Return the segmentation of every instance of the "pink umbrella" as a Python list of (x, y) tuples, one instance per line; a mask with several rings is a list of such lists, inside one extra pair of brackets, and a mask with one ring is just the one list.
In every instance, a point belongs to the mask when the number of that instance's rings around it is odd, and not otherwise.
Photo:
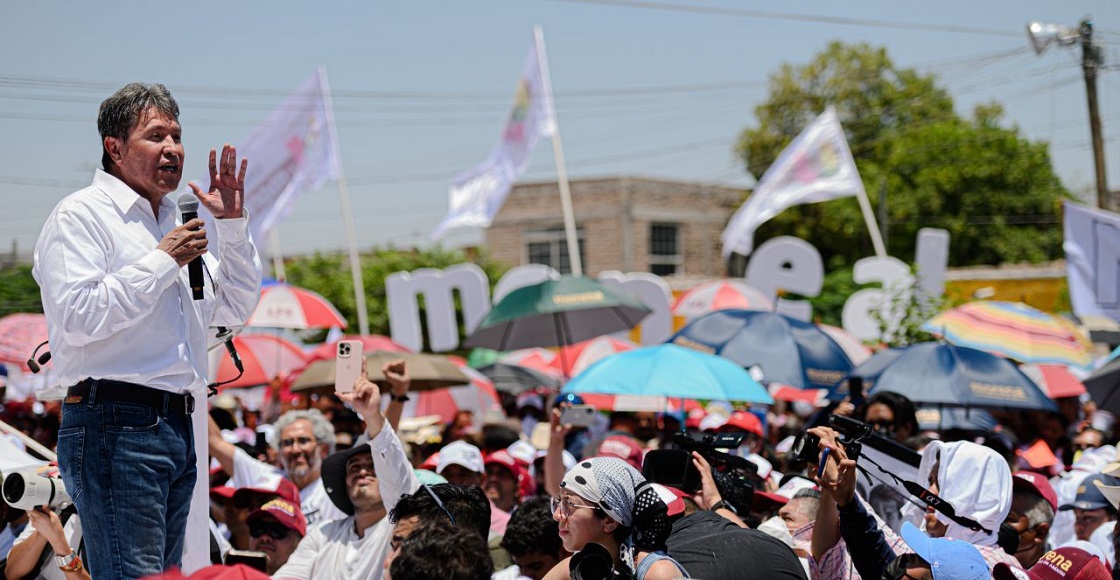
[[(247, 387), (267, 384), (274, 378), (305, 366), (306, 362), (306, 355), (300, 346), (277, 336), (265, 334), (243, 334), (234, 337), (233, 342), (244, 368), (244, 372), (241, 377), (230, 383), (222, 385), (221, 389)], [(224, 347), (211, 351), (211, 369), (215, 382), (224, 382), (237, 376), (238, 372), (229, 354)]]
[(567, 377), (574, 377), (599, 360), (613, 354), (635, 349), (638, 345), (628, 340), (623, 340), (608, 335), (563, 347), (550, 365), (553, 369), (561, 372)]
[(346, 321), (334, 306), (322, 296), (312, 291), (283, 284), (277, 284), (263, 288), (258, 306), (246, 324), (248, 326), (302, 329), (313, 328), (346, 327)]
[(740, 280), (723, 279), (702, 283), (692, 288), (680, 296), (671, 308), (673, 315), (685, 318), (694, 318), (715, 310), (730, 309), (773, 310), (774, 306), (773, 301), (759, 290)]
[(1052, 399), (1079, 396), (1087, 392), (1085, 385), (1063, 365), (1045, 364), (1020, 364), (1020, 370), (1030, 378)]
[(45, 315), (38, 313), (17, 313), (0, 318), (0, 362), (17, 364), (25, 372), (31, 372), (26, 363), (31, 356), (36, 346), (48, 339)]
[(406, 403), (403, 416), (410, 417), (418, 417), (430, 415), (439, 415), (444, 423), (450, 423), (459, 411), (471, 411), (479, 423), (489, 410), (501, 413), (502, 409), (497, 391), (488, 377), (463, 364), (459, 366), (471, 381), (467, 385), (411, 392), (409, 396), (412, 400)]

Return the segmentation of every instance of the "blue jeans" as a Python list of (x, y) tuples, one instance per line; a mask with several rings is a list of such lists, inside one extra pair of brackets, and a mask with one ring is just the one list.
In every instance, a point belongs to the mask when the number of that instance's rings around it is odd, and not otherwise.
[(64, 403), (58, 443), (58, 459), (64, 482), (77, 507), (81, 518), (86, 549), (86, 566), (94, 580), (134, 579), (161, 572), (181, 563), (187, 517), (196, 477), (194, 442), (190, 416), (144, 405), (112, 400), (98, 400), (95, 388), (82, 403)]

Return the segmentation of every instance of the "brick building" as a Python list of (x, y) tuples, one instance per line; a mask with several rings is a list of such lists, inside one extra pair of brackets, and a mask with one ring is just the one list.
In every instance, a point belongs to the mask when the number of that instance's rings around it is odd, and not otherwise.
[[(610, 177), (570, 181), (572, 200), (585, 275), (593, 276), (608, 269), (629, 272), (645, 271), (664, 276), (678, 275), (716, 277), (724, 275), (726, 268), (721, 256), (720, 233), (743, 199), (743, 191), (724, 187), (637, 177)], [(559, 190), (556, 182), (517, 184), (486, 232), (485, 242), (493, 258), (513, 266), (533, 263), (546, 264), (566, 274), (570, 271)]]

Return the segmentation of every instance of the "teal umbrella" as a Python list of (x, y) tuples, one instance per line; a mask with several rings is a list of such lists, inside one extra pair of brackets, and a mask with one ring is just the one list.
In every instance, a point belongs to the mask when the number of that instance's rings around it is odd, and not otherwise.
[(490, 348), (503, 351), (521, 348), (563, 346), (632, 328), (651, 313), (651, 309), (635, 298), (623, 292), (609, 288), (590, 278), (565, 276), (557, 280), (551, 280), (514, 290), (495, 305), (467, 340), (465, 346)]
[(745, 370), (727, 359), (670, 344), (664, 344), (614, 354), (599, 361), (568, 382), (561, 391), (567, 393), (654, 396), (688, 399), (725, 400), (767, 404), (772, 404), (773, 400), (765, 388)]

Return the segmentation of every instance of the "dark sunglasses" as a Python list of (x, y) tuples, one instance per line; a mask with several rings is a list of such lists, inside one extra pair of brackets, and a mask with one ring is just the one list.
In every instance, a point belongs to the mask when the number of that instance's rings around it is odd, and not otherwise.
[(266, 534), (275, 540), (281, 540), (287, 537), (291, 530), (283, 525), (277, 524), (255, 524), (249, 526), (249, 530), (250, 536), (256, 538)]

